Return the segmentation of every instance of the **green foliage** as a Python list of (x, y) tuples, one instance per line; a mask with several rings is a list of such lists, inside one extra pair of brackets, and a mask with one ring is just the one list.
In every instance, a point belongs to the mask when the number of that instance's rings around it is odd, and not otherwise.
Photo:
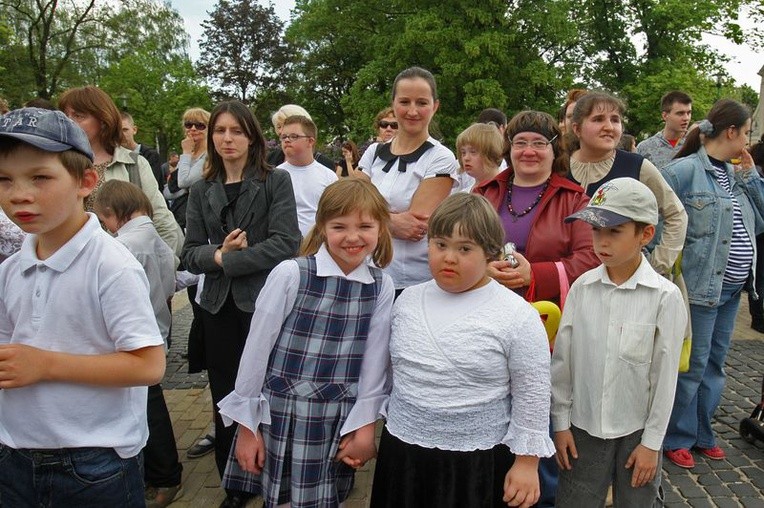
[(248, 104), (257, 94), (277, 85), (279, 76), (289, 64), (289, 52), (283, 41), (283, 24), (276, 15), (272, 4), (267, 7), (260, 6), (255, 0), (220, 0), (210, 13), (210, 19), (203, 22), (203, 38), (200, 44), (202, 55), (198, 63), (198, 71), (213, 84), (218, 98), (235, 97)]
[(181, 123), (183, 112), (190, 107), (201, 107), (210, 111), (212, 106), (208, 89), (201, 82), (187, 56), (173, 55), (168, 57), (150, 49), (145, 49), (128, 55), (107, 70), (101, 85), (115, 100), (119, 104), (124, 100), (138, 127), (137, 141), (157, 147), (164, 158), (169, 150), (179, 151), (183, 134)]

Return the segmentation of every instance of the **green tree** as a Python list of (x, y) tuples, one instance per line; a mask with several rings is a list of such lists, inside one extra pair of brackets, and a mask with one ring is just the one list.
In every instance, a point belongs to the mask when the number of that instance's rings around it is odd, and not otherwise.
[(155, 145), (164, 159), (170, 149), (179, 150), (183, 132), (181, 126), (182, 114), (188, 107), (201, 107), (208, 110), (212, 107), (209, 91), (197, 75), (189, 58), (184, 55), (164, 55), (150, 46), (145, 46), (139, 50), (125, 56), (117, 63), (109, 67), (102, 79), (102, 87), (113, 97), (126, 97), (128, 108), (139, 128), (137, 140), (150, 145)]
[(272, 3), (267, 7), (260, 6), (255, 0), (220, 0), (210, 13), (210, 18), (201, 24), (204, 30), (200, 46), (202, 55), (198, 63), (198, 69), (201, 75), (213, 84), (218, 97), (235, 97), (246, 103), (251, 102), (256, 95), (278, 85), (281, 75), (289, 63), (289, 53), (283, 39), (283, 24), (276, 15)]

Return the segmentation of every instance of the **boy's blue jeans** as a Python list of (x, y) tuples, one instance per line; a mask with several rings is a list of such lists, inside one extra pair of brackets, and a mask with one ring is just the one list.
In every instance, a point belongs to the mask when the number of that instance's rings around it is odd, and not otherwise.
[(719, 304), (715, 307), (708, 307), (690, 304), (690, 314), (692, 329), (692, 345), (689, 372), (679, 374), (673, 408), (663, 445), (664, 449), (672, 450), (681, 448), (688, 449), (694, 447), (711, 448), (715, 446), (715, 437), (710, 423), (720, 402), (726, 379), (724, 365), (733, 332), (742, 289), (742, 285), (731, 285), (723, 284)]
[(111, 448), (87, 448), (39, 450), (15, 449), (0, 444), (0, 507), (24, 508), (63, 507), (92, 508), (110, 506), (116, 507), (145, 508), (141, 454), (124, 460)]

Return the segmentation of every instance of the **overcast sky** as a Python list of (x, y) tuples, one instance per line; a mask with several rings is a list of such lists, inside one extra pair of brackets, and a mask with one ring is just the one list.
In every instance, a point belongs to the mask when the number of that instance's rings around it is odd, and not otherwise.
[[(731, 57), (727, 70), (734, 79), (740, 84), (747, 84), (758, 92), (760, 88), (761, 78), (757, 73), (764, 65), (764, 53), (756, 53), (748, 47), (735, 45), (723, 38), (709, 36), (704, 39), (705, 42)], [(212, 9), (217, 2), (213, 0), (170, 0), (173, 7), (178, 10), (185, 21), (186, 29), (191, 39), (189, 52), (192, 59), (195, 60), (199, 57), (198, 42), (202, 34), (201, 24), (207, 17), (207, 11)], [(288, 22), (290, 17), (290, 11), (294, 8), (295, 0), (274, 0), (273, 2), (277, 15), (283, 20)]]

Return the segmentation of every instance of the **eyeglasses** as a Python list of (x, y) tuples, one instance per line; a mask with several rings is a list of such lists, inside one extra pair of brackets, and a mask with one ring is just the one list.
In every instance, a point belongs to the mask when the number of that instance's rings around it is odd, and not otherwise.
[(396, 121), (387, 121), (383, 120), (379, 122), (379, 127), (383, 129), (385, 129), (389, 127), (395, 130), (399, 129), (398, 128), (398, 122)]
[(185, 123), (184, 121), (184, 127), (189, 130), (194, 127), (198, 130), (200, 131), (205, 130), (207, 126), (205, 123), (199, 122), (186, 121)]
[(530, 141), (524, 140), (510, 141), (512, 148), (518, 150), (524, 150), (530, 147), (532, 149), (538, 151), (542, 151), (555, 140), (559, 136), (555, 135), (554, 137), (547, 141), (539, 140)]
[(309, 138), (312, 136), (306, 135), (289, 134), (287, 135), (281, 135), (279, 138), (282, 142), (287, 141), (294, 142), (301, 138)]

